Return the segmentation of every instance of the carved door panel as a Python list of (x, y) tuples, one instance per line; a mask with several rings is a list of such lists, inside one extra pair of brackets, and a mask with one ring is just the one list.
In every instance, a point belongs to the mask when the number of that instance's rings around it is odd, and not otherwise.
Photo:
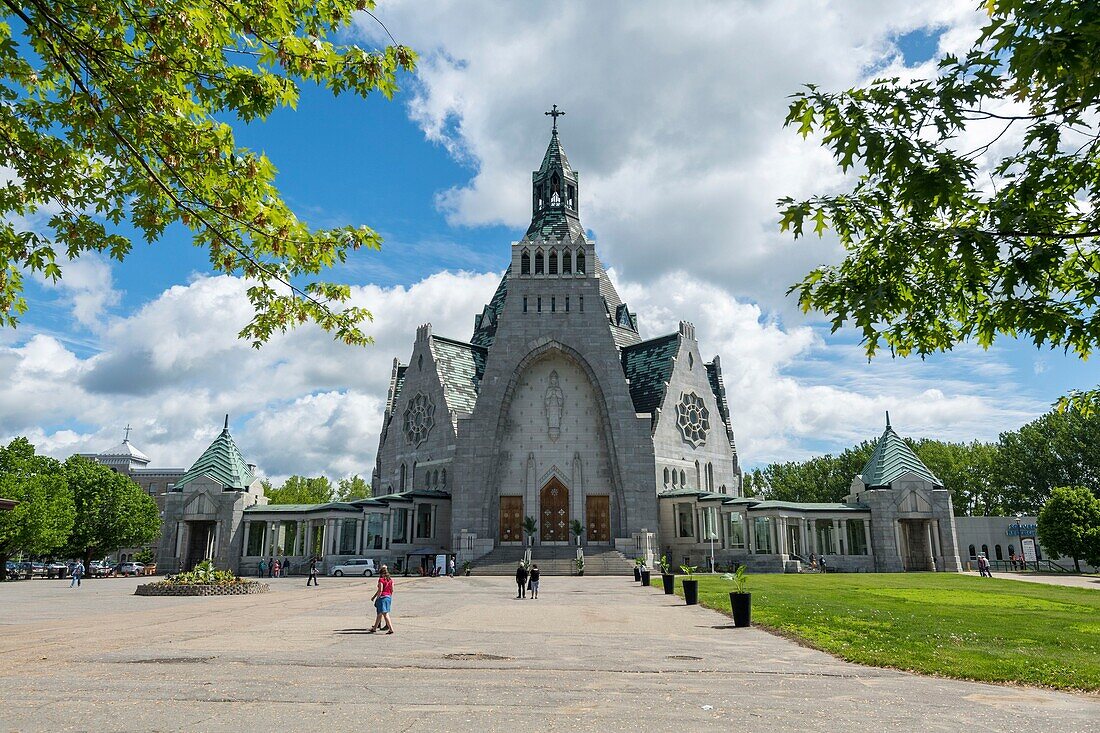
[(569, 542), (569, 490), (555, 478), (544, 486), (540, 495), (540, 541), (545, 542)]
[(586, 496), (586, 515), (587, 527), (586, 537), (588, 542), (610, 542), (610, 519), (609, 496)]
[(499, 537), (501, 542), (523, 542), (523, 498), (519, 496), (500, 496), (500, 533)]

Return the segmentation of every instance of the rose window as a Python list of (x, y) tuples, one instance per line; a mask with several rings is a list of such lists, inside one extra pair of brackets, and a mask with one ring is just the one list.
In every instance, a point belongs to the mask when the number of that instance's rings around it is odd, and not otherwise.
[(422, 393), (417, 393), (409, 402), (404, 413), (404, 433), (409, 443), (415, 446), (420, 445), (427, 437), (434, 424), (434, 406), (430, 398)]
[(677, 422), (684, 439), (694, 447), (704, 444), (710, 429), (709, 413), (702, 400), (696, 393), (683, 393), (677, 408)]

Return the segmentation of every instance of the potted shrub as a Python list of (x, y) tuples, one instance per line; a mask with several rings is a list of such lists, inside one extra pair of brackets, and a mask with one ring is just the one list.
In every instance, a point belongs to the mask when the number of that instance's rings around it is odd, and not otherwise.
[(649, 587), (651, 580), (651, 572), (647, 566), (643, 564), (640, 569), (641, 583), (642, 587)]
[(694, 579), (693, 575), (697, 570), (697, 566), (692, 566), (682, 565), (680, 567), (683, 574), (687, 576), (683, 581), (684, 596), (687, 605), (696, 605), (698, 602), (698, 580)]
[(641, 568), (644, 563), (644, 559), (641, 557), (635, 557), (634, 576), (634, 580), (639, 583), (641, 579)]
[(735, 627), (747, 627), (751, 625), (751, 593), (747, 592), (747, 575), (744, 564), (740, 564), (733, 578), (737, 589), (729, 594)]
[(570, 529), (575, 538), (577, 547), (581, 546), (582, 539), (584, 531), (584, 527), (579, 519), (573, 519), (570, 524)]
[(669, 595), (674, 595), (675, 576), (671, 571), (671, 567), (666, 555), (661, 555), (660, 562), (664, 594)]
[(585, 562), (583, 556), (578, 556), (575, 561), (578, 576), (584, 576), (584, 568)]
[(470, 576), (472, 564), (469, 560), (463, 562), (463, 572), (466, 577)]
[(535, 536), (537, 532), (537, 523), (535, 518), (531, 516), (526, 516), (524, 519), (523, 528), (526, 534), (527, 534), (529, 546), (533, 546), (534, 544)]

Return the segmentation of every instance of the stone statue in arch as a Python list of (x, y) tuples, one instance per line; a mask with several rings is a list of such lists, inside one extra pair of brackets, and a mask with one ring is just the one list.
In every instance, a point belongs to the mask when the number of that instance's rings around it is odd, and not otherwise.
[(564, 405), (564, 394), (559, 384), (559, 375), (554, 369), (549, 376), (549, 384), (544, 397), (544, 404), (548, 426), (548, 434), (551, 441), (556, 441), (560, 435), (560, 431)]

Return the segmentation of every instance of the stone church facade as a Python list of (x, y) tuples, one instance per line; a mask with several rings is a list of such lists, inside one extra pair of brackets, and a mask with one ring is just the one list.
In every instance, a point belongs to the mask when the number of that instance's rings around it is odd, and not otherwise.
[(492, 299), (475, 318), (471, 338), (464, 342), (434, 334), (430, 324), (418, 328), (409, 364), (394, 363), (373, 482), (379, 494), (434, 488), (450, 493), (453, 544), (473, 560), (501, 546), (523, 545), (525, 517), (536, 520), (536, 545), (569, 545), (576, 539), (570, 529), (574, 520), (581, 522), (585, 545), (634, 546), (639, 535), (656, 534), (659, 525), (658, 492), (676, 487), (739, 496), (741, 475), (718, 358), (704, 360), (691, 323), (681, 323), (678, 332), (645, 341), (640, 337), (637, 315), (621, 300), (579, 218), (580, 183), (564, 152), (555, 126), (543, 161), (532, 180), (532, 221), (524, 237), (512, 245), (511, 263)]

